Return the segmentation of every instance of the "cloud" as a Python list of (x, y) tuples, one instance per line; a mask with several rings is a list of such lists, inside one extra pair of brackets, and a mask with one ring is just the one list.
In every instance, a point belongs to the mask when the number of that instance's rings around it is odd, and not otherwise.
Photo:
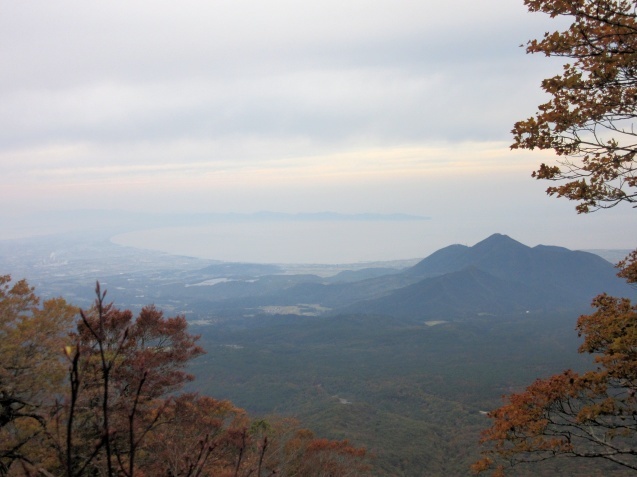
[[(237, 174), (245, 177), (254, 176), (255, 180), (278, 176), (285, 181), (291, 182), (306, 178), (317, 180), (322, 177), (341, 177), (406, 176), (439, 174), (443, 175), (456, 174), (469, 175), (478, 171), (527, 170), (538, 161), (538, 154), (510, 153), (505, 142), (472, 142), (386, 147), (352, 148), (344, 150), (340, 148), (309, 154), (304, 143), (299, 143), (294, 154), (290, 154), (290, 143), (267, 140), (255, 141), (241, 146), (210, 141), (183, 141), (140, 144), (131, 149), (118, 146), (107, 148), (86, 144), (44, 147), (0, 153), (0, 163), (7, 164), (0, 182), (11, 182), (17, 176), (29, 176), (34, 180), (80, 180), (87, 177), (106, 180), (111, 176), (119, 180), (138, 175), (165, 175), (172, 179), (179, 177), (194, 177), (221, 172)], [(262, 150), (261, 154), (254, 158), (254, 150)]]
[[(490, 207), (500, 211), (514, 197), (521, 202), (528, 199), (530, 189), (540, 199), (543, 190), (528, 177), (539, 160), (537, 155), (509, 151), (505, 143), (468, 142), (464, 143), (342, 149), (338, 148), (308, 154), (305, 142), (298, 143), (293, 155), (287, 142), (256, 140), (240, 148), (232, 145), (196, 141), (139, 145), (131, 150), (117, 146), (108, 148), (85, 145), (81, 147), (56, 147), (22, 151), (18, 154), (0, 154), (0, 163), (12, 164), (0, 178), (0, 189), (4, 202), (29, 209), (52, 209), (77, 208), (79, 204), (94, 208), (120, 208), (125, 210), (247, 212), (265, 209), (292, 212), (333, 210), (346, 213), (369, 212), (391, 213), (396, 211), (424, 215), (442, 215), (449, 213), (475, 214), (476, 210)], [(501, 205), (501, 193), (510, 196)], [(254, 158), (254, 151), (262, 152)]]
[(462, 241), (459, 232), (486, 235), (502, 224), (514, 223), (536, 234), (549, 209), (557, 211), (551, 227), (567, 234), (573, 205), (545, 201), (544, 184), (529, 179), (530, 172), (550, 154), (511, 152), (508, 147), (513, 122), (531, 116), (544, 97), (539, 87), (541, 79), (558, 73), (561, 62), (526, 55), (519, 45), (561, 25), (544, 16), (528, 13), (522, 2), (507, 0), (414, 1), (410, 0), (309, 0), (127, 1), (34, 0), (27, 2), (3, 2), (0, 24), (0, 199), (12, 210), (94, 207), (145, 210), (253, 212), (257, 210), (409, 213), (449, 218), (439, 236), (457, 234), (450, 241)]
[(279, 137), (289, 139), (308, 138), (315, 143), (394, 143), (434, 140), (492, 140), (505, 138), (511, 125), (511, 105), (529, 96), (519, 44), (538, 32), (533, 17), (507, 0), (432, 2), (374, 0), (343, 2), (244, 1), (236, 1), (134, 2), (17, 2), (6, 5), (0, 26), (0, 148), (22, 145), (91, 141), (96, 143), (156, 141), (168, 138), (214, 138), (229, 135)]

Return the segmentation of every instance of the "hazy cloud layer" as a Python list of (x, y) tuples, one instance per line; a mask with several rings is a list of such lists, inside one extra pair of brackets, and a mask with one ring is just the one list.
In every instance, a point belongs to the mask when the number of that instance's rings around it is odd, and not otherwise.
[[(489, 211), (482, 222), (494, 232), (519, 219), (519, 209), (528, 216), (549, 217), (565, 235), (575, 219), (571, 204), (557, 204), (542, 197), (543, 186), (527, 178), (542, 156), (508, 151), (512, 123), (531, 115), (543, 98), (539, 80), (559, 71), (559, 62), (525, 55), (520, 44), (558, 26), (546, 17), (527, 13), (521, 0), (391, 1), (387, 0), (309, 1), (276, 0), (170, 1), (0, 1), (0, 197), (14, 214), (25, 210), (94, 207), (146, 210), (245, 212), (261, 210), (408, 213), (447, 218), (452, 224)], [(530, 223), (525, 230), (531, 235), (538, 227)]]
[(518, 45), (542, 30), (539, 21), (510, 0), (429, 2), (367, 0), (342, 2), (245, 1), (127, 2), (4, 2), (0, 26), (1, 147), (5, 149), (34, 144), (77, 142), (103, 143), (223, 138), (230, 136), (305, 139), (318, 143), (417, 142), (429, 139), (454, 141), (507, 139), (513, 102), (532, 107), (539, 75), (528, 81), (529, 73), (541, 63), (528, 60)]

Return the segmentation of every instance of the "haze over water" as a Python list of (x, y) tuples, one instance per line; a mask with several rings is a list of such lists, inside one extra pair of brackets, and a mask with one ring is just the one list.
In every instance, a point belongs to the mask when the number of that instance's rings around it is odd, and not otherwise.
[(384, 221), (352, 221), (288, 222), (275, 222), (221, 223), (206, 226), (188, 227), (171, 227), (132, 232), (118, 235), (111, 240), (116, 244), (151, 249), (176, 254), (228, 261), (270, 263), (315, 263), (328, 264), (394, 260), (420, 258), (430, 254), (427, 237), (431, 235), (431, 221), (388, 222)]
[[(328, 210), (343, 214), (367, 212), (400, 213), (431, 217), (436, 224), (326, 224), (231, 226), (224, 232), (140, 232), (126, 239), (140, 246), (236, 260), (282, 261), (350, 261), (423, 256), (452, 243), (474, 244), (497, 231), (529, 245), (541, 243), (577, 248), (632, 248), (637, 229), (632, 208), (587, 218), (576, 216), (573, 205), (544, 196), (545, 185), (529, 177), (541, 162), (554, 163), (552, 151), (510, 151), (512, 124), (529, 117), (545, 99), (540, 82), (561, 72), (562, 62), (525, 54), (523, 44), (559, 27), (561, 20), (529, 12), (524, 2), (452, 0), (445, 2), (396, 2), (387, 0), (298, 2), (209, 2), (193, 0), (178, 2), (85, 2), (4, 2), (0, 23), (0, 56), (2, 63), (0, 98), (0, 200), (0, 239), (78, 230), (97, 208), (132, 214), (252, 213), (263, 209), (295, 214)], [(74, 216), (60, 224), (60, 213)], [(154, 224), (141, 229), (175, 224)]]

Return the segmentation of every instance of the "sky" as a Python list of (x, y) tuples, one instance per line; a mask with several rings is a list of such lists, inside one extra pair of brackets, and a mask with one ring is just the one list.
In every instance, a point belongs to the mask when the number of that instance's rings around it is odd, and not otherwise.
[(279, 212), (402, 213), (431, 217), (429, 250), (450, 243), (471, 244), (497, 231), (528, 244), (547, 243), (576, 248), (633, 248), (636, 226), (630, 206), (578, 217), (571, 202), (545, 197), (546, 183), (534, 181), (529, 175), (540, 162), (554, 160), (549, 152), (510, 151), (512, 124), (532, 115), (544, 97), (539, 82), (560, 72), (560, 60), (525, 54), (523, 44), (561, 26), (544, 15), (528, 13), (521, 0), (339, 0), (269, 0), (94, 1), (0, 0), (0, 199), (5, 206), (0, 214), (6, 236), (14, 218), (39, 212), (90, 209), (178, 213), (275, 211)]

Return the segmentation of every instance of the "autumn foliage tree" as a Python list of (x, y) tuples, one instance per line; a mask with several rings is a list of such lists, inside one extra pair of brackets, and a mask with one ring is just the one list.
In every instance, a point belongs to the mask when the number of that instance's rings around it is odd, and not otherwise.
[(143, 466), (146, 475), (238, 477), (258, 476), (341, 477), (369, 475), (370, 471), (365, 450), (351, 445), (346, 441), (338, 441), (318, 438), (309, 430), (301, 428), (295, 420), (287, 418), (250, 419), (246, 412), (227, 401), (219, 401), (209, 397), (188, 394), (175, 398), (165, 411), (162, 421), (148, 436), (148, 456), (153, 456)]
[[(542, 39), (529, 41), (526, 51), (573, 60), (564, 65), (562, 74), (543, 81), (542, 88), (552, 96), (531, 119), (515, 123), (513, 148), (554, 150), (558, 157), (558, 165), (542, 164), (533, 177), (561, 182), (546, 191), (550, 194), (576, 201), (578, 213), (586, 213), (624, 203), (637, 203), (636, 134), (633, 122), (637, 113), (637, 2), (620, 0), (524, 0), (530, 11), (571, 18), (572, 22), (566, 31), (546, 33)], [(625, 298), (616, 298), (603, 294), (593, 300), (594, 314), (580, 316), (576, 329), (584, 339), (579, 352), (594, 354), (597, 368), (582, 375), (571, 371), (536, 381), (523, 392), (507, 397), (505, 405), (489, 414), (495, 423), (483, 435), (483, 442), (488, 446), (483, 459), (472, 466), (475, 472), (493, 471), (494, 475), (504, 475), (506, 470), (518, 464), (539, 462), (558, 457), (594, 458), (620, 468), (637, 471), (637, 306)], [(619, 275), (631, 283), (637, 283), (637, 249), (619, 264)]]
[(513, 148), (554, 150), (558, 157), (558, 164), (542, 164), (532, 176), (561, 183), (548, 188), (547, 193), (577, 201), (577, 212), (586, 212), (614, 206), (620, 202), (637, 203), (637, 172), (635, 164), (637, 149), (637, 133), (633, 123), (637, 113), (637, 16), (634, 1), (618, 0), (524, 0), (530, 12), (542, 12), (554, 17), (564, 17), (573, 21), (568, 29), (544, 34), (542, 39), (529, 41), (526, 52), (566, 59), (562, 74), (543, 80), (542, 87), (550, 96), (549, 101), (541, 105), (535, 116), (515, 124)]
[(81, 310), (76, 332), (70, 334), (66, 352), (70, 365), (70, 394), (58, 403), (52, 432), (62, 467), (68, 477), (97, 473), (100, 468), (106, 476), (120, 475), (134, 477), (137, 468), (135, 460), (147, 434), (159, 422), (168, 394), (177, 390), (194, 377), (184, 371), (186, 363), (204, 352), (196, 343), (197, 337), (188, 334), (186, 319), (181, 316), (167, 318), (153, 306), (144, 307), (135, 319), (129, 310), (119, 310), (111, 304), (106, 304), (98, 284), (96, 290), (97, 297), (94, 308), (85, 312)]
[(105, 295), (97, 284), (95, 305), (90, 310), (79, 310), (58, 299), (41, 302), (24, 280), (11, 284), (10, 276), (2, 276), (0, 282), (0, 476), (94, 477), (202, 477), (327, 476), (340, 477), (369, 475), (366, 452), (343, 441), (319, 439), (293, 421), (284, 419), (252, 420), (245, 411), (228, 402), (194, 394), (178, 394), (182, 386), (194, 378), (186, 370), (187, 362), (204, 352), (197, 344), (197, 337), (188, 333), (186, 320), (183, 316), (167, 317), (153, 306), (147, 306), (136, 316), (105, 301)]
[(495, 470), (495, 475), (504, 475), (505, 469), (521, 463), (539, 462), (556, 457), (598, 458), (628, 469), (637, 470), (637, 305), (632, 305), (628, 299), (601, 295), (594, 300), (595, 314), (580, 316), (577, 327), (584, 340), (579, 352), (595, 354), (596, 370), (580, 374), (569, 370), (546, 379), (539, 379), (523, 392), (509, 396), (505, 405), (489, 414), (495, 424), (483, 434), (483, 441), (492, 445), (482, 460), (474, 465), (474, 471)]
[(13, 468), (37, 459), (45, 434), (48, 408), (54, 403), (55, 396), (63, 390), (66, 364), (61, 353), (68, 332), (78, 311), (61, 299), (53, 299), (42, 302), (35, 294), (33, 289), (23, 280), (11, 284), (11, 277), (0, 275), (0, 475), (6, 475)]
[(173, 398), (163, 410), (160, 422), (148, 435), (147, 448), (147, 457), (141, 464), (148, 475), (168, 475), (186, 477), (211, 474), (215, 471), (232, 468), (233, 457), (228, 448), (229, 440), (228, 430), (242, 427), (248, 419), (246, 413), (228, 401), (220, 401), (210, 397), (193, 394), (186, 394)]

